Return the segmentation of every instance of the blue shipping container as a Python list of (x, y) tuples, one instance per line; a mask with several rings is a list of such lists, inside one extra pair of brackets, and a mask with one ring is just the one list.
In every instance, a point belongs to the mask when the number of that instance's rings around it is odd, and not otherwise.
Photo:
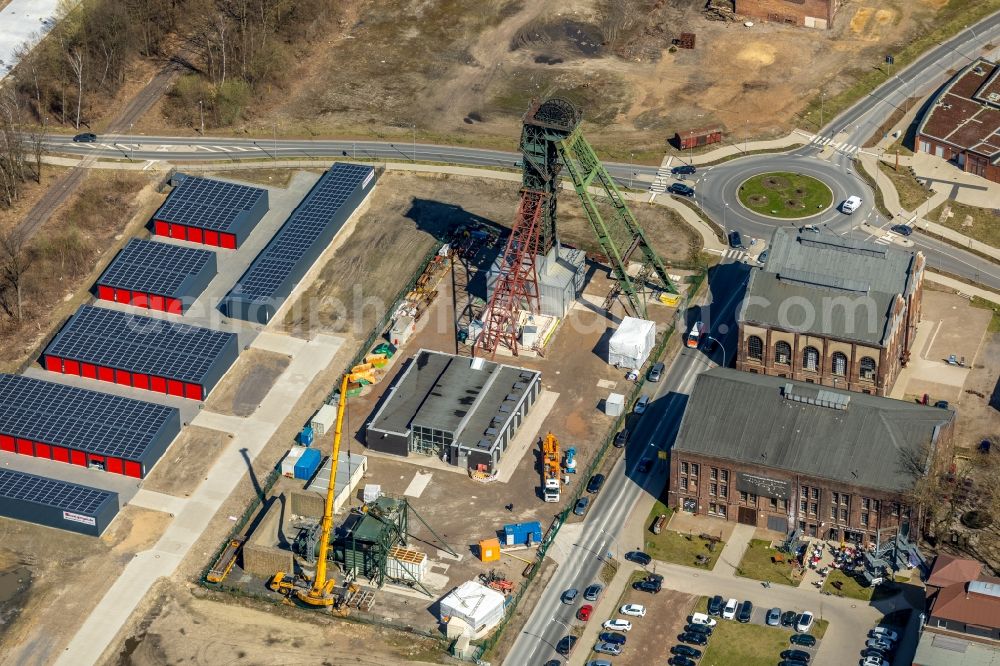
[(536, 544), (540, 543), (542, 537), (541, 526), (539, 521), (516, 524), (509, 524), (504, 526), (505, 545), (514, 545), (527, 544), (530, 538), (531, 543)]
[(303, 452), (301, 456), (294, 466), (294, 478), (306, 480), (310, 479), (319, 467), (322, 457), (318, 449), (308, 449)]
[(299, 441), (300, 445), (308, 447), (313, 443), (314, 439), (314, 432), (312, 426), (305, 426), (301, 432), (299, 436)]

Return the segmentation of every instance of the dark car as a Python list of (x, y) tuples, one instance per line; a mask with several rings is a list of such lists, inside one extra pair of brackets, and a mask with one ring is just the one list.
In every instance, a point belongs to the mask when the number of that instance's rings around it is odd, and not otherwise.
[(707, 611), (709, 616), (720, 616), (724, 604), (724, 600), (722, 596), (716, 595), (709, 599)]
[(767, 625), (772, 626), (778, 626), (780, 622), (781, 611), (780, 608), (772, 608), (767, 611), (765, 621)]
[(913, 230), (910, 226), (903, 224), (898, 224), (891, 227), (890, 228), (891, 231), (903, 236), (907, 236), (911, 235)]
[(670, 193), (682, 196), (694, 196), (695, 190), (691, 187), (681, 183), (672, 183), (667, 189)]
[(577, 637), (572, 635), (566, 635), (557, 644), (556, 651), (563, 656), (568, 656), (574, 648), (577, 641)]
[(782, 659), (804, 663), (809, 663), (811, 656), (809, 653), (802, 650), (794, 649), (790, 649), (782, 652), (780, 655)]
[(625, 556), (625, 560), (639, 564), (642, 566), (648, 566), (651, 562), (651, 557), (647, 554), (641, 551), (628, 551)]
[(785, 611), (781, 616), (780, 622), (782, 626), (794, 626), (797, 618), (797, 613), (793, 611)]
[(596, 601), (600, 596), (604, 589), (603, 585), (599, 584), (592, 584), (585, 589), (584, 595), (584, 599), (588, 601)]
[(684, 656), (678, 656), (676, 655), (667, 660), (669, 665), (676, 666), (695, 666), (695, 662), (688, 658)]
[(614, 439), (613, 443), (615, 447), (620, 448), (624, 447), (627, 443), (629, 438), (630, 433), (628, 428), (624, 428), (624, 429), (617, 433)]
[(553, 659), (546, 662), (544, 666), (561, 666), (562, 662), (556, 659)]
[(700, 650), (686, 645), (676, 645), (671, 648), (671, 652), (674, 654), (696, 659), (701, 657), (702, 654)]
[(943, 400), (939, 400), (934, 403), (934, 407), (938, 408), (947, 409), (949, 408), (949, 404), (948, 401)]
[(96, 134), (87, 132), (89, 133), (81, 133), (74, 136), (73, 139), (74, 142), (87, 143), (92, 143), (97, 141), (97, 137)]
[(658, 593), (661, 589), (661, 583), (646, 579), (646, 580), (634, 582), (632, 588), (638, 591), (653, 593), (653, 594)]
[(586, 512), (590, 501), (588, 497), (582, 497), (577, 501), (573, 511), (574, 514), (578, 516), (583, 516)]
[(637, 469), (637, 473), (647, 473), (652, 467), (654, 461), (650, 458), (643, 458), (639, 463)]
[(614, 643), (620, 645), (624, 645), (626, 642), (626, 637), (624, 634), (613, 632), (601, 632), (598, 637), (599, 641), (607, 643)]
[(570, 588), (562, 593), (561, 598), (562, 603), (567, 604), (571, 604), (575, 601), (579, 591), (575, 588)]
[(606, 479), (605, 475), (599, 473), (591, 477), (586, 488), (587, 492), (592, 493), (596, 493), (600, 491)]
[(766, 250), (765, 250), (758, 255), (757, 261), (762, 264), (766, 263), (768, 255), (768, 251)]
[(696, 167), (692, 165), (684, 164), (672, 168), (670, 172), (674, 175), (688, 175), (696, 173)]
[(656, 362), (650, 369), (647, 376), (648, 381), (653, 382), (658, 382), (661, 380), (662, 376), (665, 366), (663, 362)]
[(696, 624), (688, 624), (685, 628), (685, 632), (690, 633), (699, 633), (708, 636), (712, 635), (713, 631), (713, 628), (706, 625)]
[(741, 235), (738, 231), (734, 230), (728, 233), (728, 239), (730, 247), (738, 249), (742, 248), (743, 244)]
[(811, 647), (816, 646), (817, 638), (809, 634), (795, 634), (790, 637), (790, 642), (795, 645), (806, 647)]
[(687, 632), (679, 635), (679, 640), (686, 643), (703, 646), (708, 644), (708, 638), (705, 634)]
[(737, 616), (737, 620), (741, 623), (746, 623), (750, 622), (753, 608), (752, 602), (748, 600), (743, 602), (739, 609)]
[(870, 657), (885, 658), (888, 651), (884, 650), (880, 650), (873, 648), (867, 648), (861, 652), (861, 656), (864, 658)]

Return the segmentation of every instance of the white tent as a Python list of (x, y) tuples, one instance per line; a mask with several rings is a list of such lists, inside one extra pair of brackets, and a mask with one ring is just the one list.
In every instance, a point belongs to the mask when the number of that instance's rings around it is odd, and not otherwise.
[(622, 368), (639, 369), (644, 364), (655, 345), (655, 339), (656, 331), (654, 322), (630, 317), (625, 317), (611, 338), (609, 344), (608, 363)]
[(461, 620), (471, 628), (473, 640), (483, 636), (500, 623), (505, 613), (505, 598), (503, 594), (476, 581), (466, 581), (440, 601), (440, 613), (442, 618), (456, 618)]

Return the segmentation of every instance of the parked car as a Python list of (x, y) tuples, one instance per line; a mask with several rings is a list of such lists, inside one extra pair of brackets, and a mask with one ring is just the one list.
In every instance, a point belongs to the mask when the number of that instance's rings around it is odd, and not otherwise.
[(697, 624), (689, 624), (685, 626), (684, 631), (690, 633), (699, 633), (707, 636), (711, 636), (713, 632), (713, 628), (709, 626), (705, 625)]
[(632, 629), (632, 625), (630, 621), (621, 619), (612, 619), (606, 621), (602, 624), (602, 628), (609, 631), (628, 632)]
[(783, 659), (805, 663), (809, 663), (811, 659), (811, 655), (807, 652), (797, 649), (784, 650), (780, 655), (782, 659)]
[(639, 398), (633, 410), (635, 414), (643, 414), (646, 410), (650, 401), (650, 396), (644, 395)]
[(605, 475), (598, 473), (591, 477), (586, 487), (587, 492), (592, 493), (596, 493), (600, 491), (606, 479)]
[(866, 647), (874, 649), (884, 653), (890, 651), (892, 648), (892, 643), (888, 641), (876, 638), (872, 638), (865, 643)]
[(802, 633), (808, 633), (812, 627), (814, 619), (814, 615), (810, 612), (807, 611), (798, 616), (795, 627), (797, 632)]
[(772, 608), (767, 611), (765, 619), (767, 625), (772, 626), (779, 626), (780, 624), (781, 611), (780, 608)]
[(765, 250), (758, 255), (757, 259), (758, 263), (762, 264), (766, 263), (768, 255), (768, 251), (766, 250)]
[(707, 644), (708, 640), (707, 636), (699, 633), (689, 632), (685, 632), (679, 636), (679, 640), (686, 643), (703, 646)]
[(603, 659), (594, 659), (596, 660), (591, 660), (586, 663), (586, 666), (613, 666), (611, 662), (607, 660)]
[(781, 626), (786, 626), (790, 627), (795, 625), (798, 615), (795, 611), (785, 611), (781, 616)]
[(605, 642), (598, 642), (594, 647), (594, 651), (600, 654), (607, 654), (613, 656), (620, 655), (623, 649), (621, 645), (615, 643)]
[(737, 616), (737, 620), (741, 623), (749, 623), (752, 615), (753, 606), (751, 601), (747, 600), (742, 603)]
[(73, 137), (73, 142), (86, 143), (92, 143), (97, 141), (97, 137), (96, 134), (87, 132), (78, 134)]
[(886, 656), (886, 652), (882, 650), (878, 650), (873, 648), (867, 648), (861, 652), (862, 658), (873, 657), (883, 658)]
[(890, 641), (895, 642), (899, 640), (899, 634), (896, 632), (885, 627), (878, 626), (869, 631), (869, 636), (875, 638), (875, 637), (888, 639)]
[(718, 621), (703, 613), (693, 613), (691, 617), (690, 624), (703, 625), (710, 627), (715, 627)]
[(638, 591), (653, 593), (658, 593), (661, 589), (662, 585), (658, 582), (652, 581), (648, 579), (634, 582), (632, 588)]
[(890, 231), (898, 234), (904, 236), (910, 236), (914, 230), (911, 227), (905, 224), (898, 224), (890, 227)]
[(682, 196), (694, 196), (695, 190), (691, 187), (681, 183), (672, 183), (667, 189), (670, 193)]
[(674, 175), (688, 175), (696, 173), (696, 167), (692, 165), (686, 164), (682, 164), (671, 169), (671, 173)]
[(562, 662), (557, 659), (553, 659), (546, 662), (544, 666), (562, 666)]
[(861, 197), (857, 196), (851, 196), (841, 203), (841, 211), (846, 214), (851, 214), (860, 208), (862, 201)]
[(596, 601), (602, 593), (604, 588), (603, 585), (595, 583), (587, 587), (584, 593), (584, 599), (588, 601)]
[(810, 225), (805, 225), (799, 228), (799, 232), (806, 232), (819, 233), (820, 229), (817, 226), (809, 224)]
[(623, 646), (626, 642), (626, 636), (618, 633), (608, 632), (603, 632), (598, 635), (598, 640), (602, 642), (616, 643)]
[(578, 516), (583, 516), (586, 512), (590, 501), (589, 497), (581, 497), (576, 503), (574, 508), (573, 513)]
[(949, 408), (949, 404), (948, 401), (943, 400), (939, 400), (934, 403), (934, 407), (938, 408), (947, 409)]
[(646, 613), (645, 607), (639, 604), (626, 604), (620, 607), (619, 612), (623, 615), (634, 617), (644, 617)]
[(738, 231), (734, 230), (728, 233), (728, 239), (730, 247), (737, 249), (741, 249), (743, 246), (741, 234)]
[(790, 637), (790, 642), (795, 645), (806, 647), (812, 647), (816, 645), (817, 641), (816, 637), (815, 637), (810, 634), (795, 634)]
[(648, 381), (653, 382), (658, 382), (662, 379), (662, 375), (665, 368), (664, 363), (660, 362), (656, 362), (650, 369), (647, 376)]
[(577, 588), (572, 588), (563, 592), (561, 596), (561, 601), (565, 604), (573, 604), (579, 594)]
[(882, 657), (874, 656), (869, 656), (864, 658), (861, 666), (890, 666), (890, 663)]
[(617, 448), (623, 448), (627, 444), (629, 437), (630, 432), (628, 428), (624, 428), (624, 429), (617, 433), (613, 442), (613, 445)]
[(593, 611), (593, 606), (590, 604), (585, 604), (579, 608), (576, 614), (577, 619), (585, 622), (589, 620), (591, 615)]
[(738, 603), (736, 599), (730, 598), (726, 603), (722, 611), (721, 615), (723, 619), (728, 619), (730, 620), (735, 619), (736, 613), (738, 607)]
[(683, 656), (675, 655), (668, 659), (667, 663), (673, 666), (696, 666), (695, 662), (688, 658)]
[(707, 609), (708, 615), (717, 616), (721, 614), (724, 603), (723, 598), (719, 595), (715, 595), (709, 600)]
[(641, 551), (630, 551), (625, 554), (625, 559), (643, 566), (648, 566), (651, 562), (651, 557), (647, 554)]
[(653, 459), (647, 457), (640, 460), (640, 461), (637, 467), (637, 472), (641, 474), (649, 472), (653, 465)]
[(701, 657), (702, 654), (700, 650), (686, 645), (676, 645), (671, 648), (671, 652), (674, 654), (696, 659)]
[(573, 650), (577, 641), (577, 637), (572, 635), (566, 635), (557, 644), (556, 651), (563, 656), (568, 656)]

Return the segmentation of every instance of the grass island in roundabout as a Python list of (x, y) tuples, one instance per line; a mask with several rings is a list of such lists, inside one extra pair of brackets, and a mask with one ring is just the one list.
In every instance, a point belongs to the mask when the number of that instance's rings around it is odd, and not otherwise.
[(788, 172), (771, 172), (756, 175), (746, 180), (740, 185), (738, 194), (740, 203), (749, 210), (764, 216), (786, 219), (806, 218), (827, 210), (833, 204), (833, 192), (824, 182), (809, 176)]

